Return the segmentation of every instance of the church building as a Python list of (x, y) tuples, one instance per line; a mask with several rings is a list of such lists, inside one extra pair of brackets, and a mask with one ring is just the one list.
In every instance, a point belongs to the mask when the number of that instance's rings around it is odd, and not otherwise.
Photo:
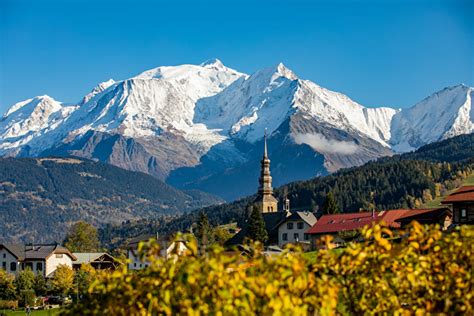
[(259, 209), (263, 213), (278, 212), (278, 200), (273, 196), (272, 179), (270, 172), (270, 160), (268, 157), (267, 149), (267, 145), (266, 134), (264, 137), (264, 152), (263, 157), (261, 161), (261, 169), (259, 181), (259, 185), (257, 198), (255, 199), (254, 203)]
[[(267, 138), (265, 134), (264, 139), (264, 144), (263, 157), (260, 164), (261, 166), (259, 181), (259, 185), (256, 199), (253, 201), (252, 206), (256, 206), (262, 214), (268, 236), (267, 245), (279, 245), (280, 247), (288, 243), (295, 242), (304, 242), (303, 233), (303, 229), (301, 232), (301, 239), (292, 239), (295, 235), (296, 229), (301, 227), (301, 229), (308, 228), (304, 218), (301, 218), (300, 213), (303, 214), (303, 212), (291, 212), (289, 208), (289, 200), (285, 199), (285, 204), (281, 210), (278, 209), (278, 201), (273, 195), (272, 179), (270, 171), (270, 160), (268, 155)], [(239, 245), (243, 244), (247, 233), (246, 226), (241, 231), (226, 242), (227, 246)], [(287, 227), (287, 221), (292, 221), (290, 227), (294, 224), (295, 230), (288, 232), (287, 231), (280, 233), (281, 227)], [(316, 219), (312, 213), (310, 213), (312, 220), (309, 226), (315, 223)], [(284, 240), (280, 240), (288, 235), (292, 237)]]

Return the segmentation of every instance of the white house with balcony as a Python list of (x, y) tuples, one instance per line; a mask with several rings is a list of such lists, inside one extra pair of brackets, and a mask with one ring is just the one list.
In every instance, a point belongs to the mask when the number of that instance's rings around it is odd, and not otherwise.
[(51, 277), (59, 265), (66, 265), (72, 269), (73, 263), (77, 258), (67, 249), (57, 244), (44, 244), (34, 245), (12, 244), (0, 244), (0, 260), (1, 268), (12, 274), (17, 274), (21, 271), (29, 268), (31, 270), (36, 274), (41, 274), (45, 277)]

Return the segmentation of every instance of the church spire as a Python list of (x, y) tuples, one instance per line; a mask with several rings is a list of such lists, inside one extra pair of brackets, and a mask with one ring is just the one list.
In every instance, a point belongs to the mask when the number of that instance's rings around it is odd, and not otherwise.
[(270, 172), (270, 159), (268, 158), (267, 137), (267, 133), (265, 128), (264, 139), (264, 150), (263, 157), (261, 161), (261, 169), (259, 181), (258, 196), (256, 201), (258, 204), (262, 212), (277, 212), (277, 206), (278, 202), (273, 195), (272, 178)]
[(264, 153), (263, 158), (268, 158), (267, 149), (267, 130), (265, 127), (264, 136)]

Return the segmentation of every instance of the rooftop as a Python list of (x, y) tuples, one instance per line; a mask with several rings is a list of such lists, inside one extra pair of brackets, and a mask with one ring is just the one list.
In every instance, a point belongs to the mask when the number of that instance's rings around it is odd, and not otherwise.
[(463, 186), (447, 197), (440, 203), (445, 204), (450, 204), (454, 202), (474, 202), (474, 186)]
[(427, 209), (401, 209), (382, 211), (373, 213), (371, 212), (349, 213), (340, 214), (324, 215), (319, 219), (315, 225), (308, 229), (307, 233), (311, 234), (330, 233), (359, 229), (363, 227), (374, 223), (383, 222), (390, 227), (395, 228), (400, 228), (404, 219), (417, 219), (426, 217), (431, 218), (436, 217), (440, 214), (444, 214), (447, 209), (444, 207), (441, 208)]
[(15, 244), (2, 244), (0, 246), (5, 248), (15, 256), (19, 260), (45, 260), (53, 254), (67, 254), (75, 262), (76, 258), (68, 249), (57, 244), (37, 244), (33, 245)]

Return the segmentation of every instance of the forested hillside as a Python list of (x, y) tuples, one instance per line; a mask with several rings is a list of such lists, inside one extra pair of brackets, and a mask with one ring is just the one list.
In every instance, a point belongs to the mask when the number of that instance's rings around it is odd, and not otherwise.
[(184, 192), (176, 189), (149, 175), (125, 170), (109, 165), (88, 160), (72, 158), (47, 158), (35, 159), (1, 158), (0, 163), (0, 228), (1, 234), (0, 241), (20, 239), (31, 242), (42, 242), (61, 241), (65, 232), (65, 227), (76, 220), (85, 220), (97, 226), (107, 223), (119, 224), (126, 220), (137, 220), (144, 217), (153, 218), (176, 215), (200, 207), (221, 202), (221, 200), (208, 194), (200, 192)]
[[(319, 177), (310, 180), (291, 183), (275, 190), (276, 197), (281, 201), (284, 196), (288, 196), (293, 209), (309, 209), (314, 210), (321, 207), (328, 192), (332, 191), (338, 203), (341, 212), (356, 212), (362, 209), (372, 208), (373, 203), (378, 210), (398, 208), (415, 208), (425, 202), (431, 200), (460, 185), (465, 178), (474, 172), (474, 134), (460, 136), (425, 146), (414, 152), (381, 159), (361, 166), (342, 170), (329, 176)], [(136, 222), (128, 222), (121, 226), (113, 226), (109, 225), (101, 231), (101, 237), (104, 243), (120, 244), (120, 239), (154, 231), (165, 233), (177, 231), (186, 231), (197, 219), (197, 211), (165, 221), (143, 220)], [(230, 203), (204, 208), (212, 224), (221, 224), (236, 221), (240, 226), (244, 223), (246, 216), (246, 208), (256, 196), (252, 196)]]

